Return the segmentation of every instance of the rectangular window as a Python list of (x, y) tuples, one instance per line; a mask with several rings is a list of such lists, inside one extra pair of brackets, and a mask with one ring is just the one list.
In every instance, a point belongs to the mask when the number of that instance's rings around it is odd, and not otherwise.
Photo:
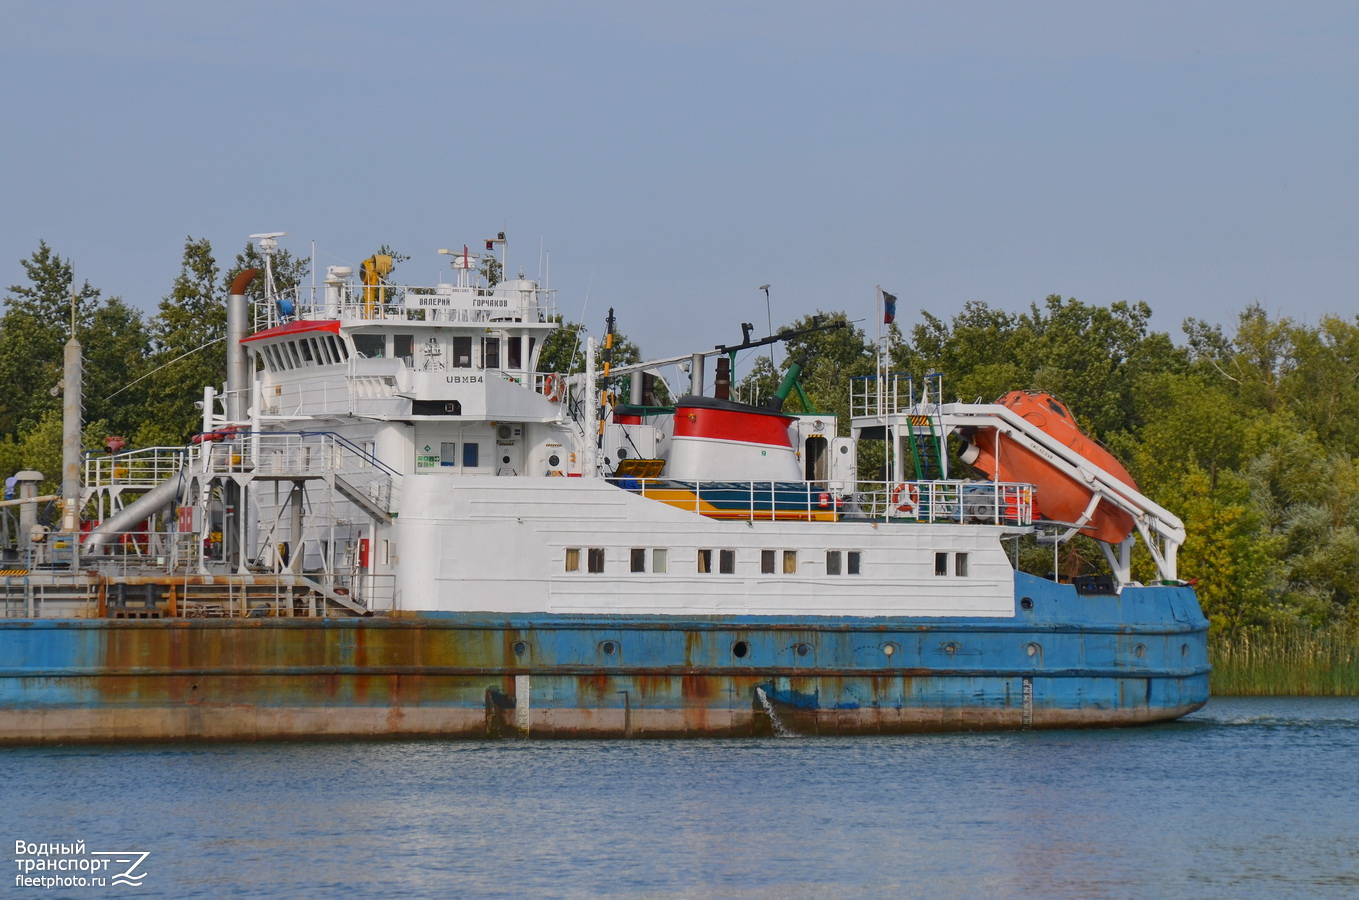
[(579, 548), (567, 548), (565, 552), (565, 571), (570, 572), (578, 572), (580, 569), (580, 552)]
[(476, 468), (479, 464), (479, 444), (475, 442), (464, 442), (462, 464), (464, 468)]
[(861, 551), (849, 551), (847, 554), (847, 573), (850, 575), (861, 575)]
[(774, 574), (776, 570), (776, 552), (772, 550), (763, 550), (761, 553), (761, 574)]
[(530, 336), (527, 340), (527, 350), (525, 354), (525, 368), (530, 370), (533, 366), (533, 357), (536, 339)]
[(842, 556), (841, 551), (833, 550), (829, 550), (826, 554), (826, 573), (829, 575), (841, 575)]
[(516, 336), (507, 339), (507, 368), (514, 370), (523, 370), (521, 349), (523, 338)]
[(455, 442), (442, 442), (440, 445), (440, 465), (445, 467), (456, 466), (457, 462), (456, 449), (457, 446)]
[(309, 341), (305, 338), (301, 338), (296, 342), (299, 346), (302, 359), (305, 364), (310, 364), (314, 361), (313, 357), (312, 348)]
[(356, 351), (364, 358), (385, 358), (385, 335), (354, 334), (353, 338)]
[(393, 336), (393, 351), (395, 357), (402, 360), (409, 367), (413, 367), (413, 358), (414, 336), (409, 334), (397, 334)]
[(795, 574), (797, 570), (797, 552), (792, 550), (785, 550), (783, 553), (783, 574)]
[(659, 548), (652, 551), (652, 573), (666, 573), (668, 561), (668, 550)]
[(453, 367), (458, 368), (470, 368), (472, 364), (472, 338), (468, 336), (453, 336), (452, 341)]
[(966, 577), (968, 574), (968, 553), (955, 553), (955, 575), (961, 577)]
[(589, 548), (588, 553), (587, 566), (589, 572), (598, 574), (604, 572), (605, 560), (605, 550), (602, 548)]
[(328, 335), (327, 340), (332, 344), (332, 349), (335, 353), (337, 358), (341, 361), (346, 361), (348, 358), (348, 351), (345, 343), (334, 336)]
[(724, 549), (719, 551), (719, 565), (720, 573), (725, 574), (734, 574), (735, 566), (735, 550)]
[(630, 571), (634, 573), (646, 572), (646, 550), (643, 548), (633, 548), (630, 552)]
[(500, 338), (485, 338), (483, 341), (483, 368), (488, 369), (496, 369), (500, 368)]
[(327, 343), (324, 339), (312, 338), (313, 349), (317, 359), (321, 364), (328, 365), (334, 364), (337, 361), (331, 357), (329, 353), (329, 347)]
[(934, 574), (937, 576), (946, 576), (948, 573), (948, 554), (945, 552), (937, 552), (935, 555), (935, 561)]
[(290, 341), (280, 346), (285, 347), (294, 368), (301, 368), (303, 365), (299, 352), (295, 343)]
[(697, 572), (700, 574), (707, 574), (712, 572), (712, 549), (700, 549), (697, 553)]

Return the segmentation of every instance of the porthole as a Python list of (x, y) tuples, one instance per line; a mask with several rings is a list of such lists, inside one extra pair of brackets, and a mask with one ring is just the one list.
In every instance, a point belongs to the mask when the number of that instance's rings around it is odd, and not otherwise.
[(1041, 648), (1037, 643), (1030, 642), (1025, 645), (1025, 649), (1026, 655), (1032, 658), (1038, 654)]
[(628, 456), (628, 452), (626, 448), (619, 448), (617, 452), (618, 452), (618, 458), (620, 461), (626, 459)]
[(950, 657), (955, 655), (961, 647), (957, 642), (950, 641), (942, 645), (943, 652)]
[(500, 425), (497, 431), (497, 437), (501, 440), (509, 440), (513, 435), (511, 427), (507, 425)]
[(884, 655), (890, 658), (897, 652), (897, 645), (893, 643), (885, 643), (881, 648)]
[(807, 657), (811, 651), (810, 645), (806, 643), (797, 643), (794, 648), (796, 653), (799, 657)]
[(749, 647), (746, 641), (738, 640), (732, 645), (732, 652), (735, 657), (740, 658), (745, 658), (749, 651)]
[(513, 651), (516, 656), (523, 656), (527, 650), (527, 644), (523, 641), (516, 641), (513, 645)]
[(548, 462), (551, 467), (556, 467), (560, 465), (560, 457), (555, 454), (549, 457)]
[(1146, 649), (1145, 645), (1141, 644), (1137, 644), (1134, 649), (1135, 656), (1140, 659), (1144, 657), (1146, 653)]
[(607, 656), (613, 655), (618, 650), (618, 645), (613, 641), (605, 641), (600, 645), (600, 649), (603, 654)]
[(846, 445), (840, 445), (839, 452), (843, 455), (849, 453), (849, 447)]
[(508, 465), (510, 462), (510, 457), (508, 456), (502, 456), (502, 463)]
[(1032, 598), (1028, 597), (1022, 597), (1020, 603), (1021, 608), (1025, 610), (1032, 610), (1034, 605)]

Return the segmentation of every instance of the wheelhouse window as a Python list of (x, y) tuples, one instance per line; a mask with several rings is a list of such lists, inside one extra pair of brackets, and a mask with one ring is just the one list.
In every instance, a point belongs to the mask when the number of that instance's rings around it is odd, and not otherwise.
[(385, 335), (355, 334), (353, 338), (356, 351), (364, 358), (384, 358), (386, 354)]
[(472, 368), (472, 337), (464, 335), (458, 336), (455, 335), (452, 340), (453, 368)]
[(507, 338), (507, 368), (511, 370), (520, 370), (524, 368), (523, 363), (523, 359), (521, 350), (523, 338), (516, 336)]
[(400, 359), (409, 367), (413, 367), (414, 345), (414, 335), (408, 334), (397, 334), (393, 336), (393, 353), (396, 358)]
[(495, 337), (483, 338), (483, 368), (488, 369), (496, 369), (500, 368), (500, 339)]

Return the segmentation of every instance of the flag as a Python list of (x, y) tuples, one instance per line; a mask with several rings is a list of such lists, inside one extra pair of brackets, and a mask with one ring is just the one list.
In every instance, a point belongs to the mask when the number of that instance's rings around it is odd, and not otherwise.
[(882, 290), (883, 306), (883, 324), (888, 325), (892, 324), (895, 320), (897, 296)]

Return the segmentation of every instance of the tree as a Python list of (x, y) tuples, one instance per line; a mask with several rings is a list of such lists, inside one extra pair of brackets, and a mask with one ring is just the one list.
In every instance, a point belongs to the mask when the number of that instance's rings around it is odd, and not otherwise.
[[(33, 428), (47, 413), (62, 408), (61, 394), (51, 392), (62, 380), (64, 346), (71, 336), (71, 302), (73, 267), (70, 261), (62, 258), (43, 240), (29, 259), (21, 261), (29, 284), (12, 285), (5, 300), (6, 312), (0, 320), (0, 432), (18, 434)], [(78, 336), (85, 332), (99, 304), (99, 292), (86, 281), (75, 293), (75, 323)]]

